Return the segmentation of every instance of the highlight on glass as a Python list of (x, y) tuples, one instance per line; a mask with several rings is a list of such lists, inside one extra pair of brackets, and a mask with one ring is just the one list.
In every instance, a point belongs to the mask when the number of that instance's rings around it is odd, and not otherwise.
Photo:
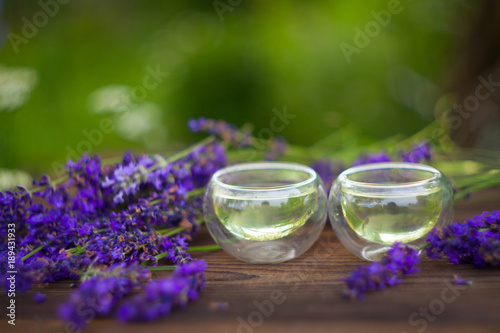
[(233, 165), (217, 171), (212, 177), (206, 189), (204, 200), (204, 215), (209, 232), (217, 243), (228, 253), (241, 260), (253, 263), (276, 263), (286, 261), (300, 256), (317, 240), (324, 227), (327, 216), (327, 197), (321, 180), (312, 168), (294, 163), (260, 162)]
[(451, 222), (453, 215), (453, 191), (446, 177), (434, 168), (423, 164), (390, 162), (364, 165), (350, 168), (341, 173), (332, 186), (329, 198), (329, 215), (331, 223), (337, 237), (348, 250), (362, 259), (371, 260), (378, 260), (389, 248), (394, 242), (401, 242), (417, 248), (425, 244), (428, 232), (435, 227), (442, 227)]

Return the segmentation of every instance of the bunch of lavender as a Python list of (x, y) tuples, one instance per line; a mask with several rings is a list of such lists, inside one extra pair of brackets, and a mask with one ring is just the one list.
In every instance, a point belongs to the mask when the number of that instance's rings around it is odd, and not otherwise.
[(357, 270), (352, 271), (350, 275), (342, 279), (346, 284), (346, 288), (343, 293), (344, 296), (353, 299), (363, 299), (366, 292), (380, 290), (399, 284), (403, 275), (416, 273), (420, 270), (416, 266), (419, 262), (419, 256), (416, 250), (400, 243), (394, 243), (391, 248), (382, 258), (379, 262), (373, 262), (365, 266), (358, 266)]
[[(104, 166), (98, 156), (91, 157), (85, 154), (78, 162), (69, 161), (67, 165), (67, 176), (57, 184), (44, 175), (31, 191), (21, 188), (15, 192), (0, 193), (0, 224), (5, 225), (0, 232), (5, 232), (8, 223), (16, 225), (16, 242), (18, 269), (24, 266), (41, 267), (26, 273), (31, 276), (18, 275), (19, 279), (25, 279), (31, 283), (44, 283), (65, 278), (75, 278), (91, 264), (110, 265), (116, 262), (145, 262), (156, 265), (157, 256), (164, 253), (176, 263), (189, 260), (189, 256), (186, 252), (186, 238), (191, 238), (196, 232), (198, 227), (196, 220), (200, 218), (201, 198), (189, 196), (205, 185), (213, 172), (226, 164), (225, 150), (216, 140), (207, 144), (193, 147), (175, 159), (156, 156), (125, 154), (121, 163)], [(1, 269), (5, 271), (7, 256), (1, 256)], [(6, 249), (6, 236), (0, 239), (0, 248)], [(184, 235), (171, 238), (174, 230)]]
[(481, 268), (500, 265), (500, 211), (493, 211), (491, 212), (485, 212), (468, 220), (463, 223), (454, 223), (442, 228), (434, 228), (429, 234), (427, 238), (428, 245), (425, 248), (429, 257), (432, 259), (447, 257), (450, 263), (457, 264), (472, 264), (476, 267)]
[[(191, 129), (208, 131), (213, 135), (182, 151), (169, 156), (126, 153), (118, 164), (85, 154), (80, 160), (67, 162), (65, 176), (53, 181), (45, 175), (29, 190), (21, 187), (16, 191), (0, 192), (0, 277), (5, 281), (7, 262), (14, 261), (17, 272), (15, 284), (18, 291), (27, 291), (32, 284), (44, 284), (63, 279), (79, 279), (84, 281), (61, 308), (60, 317), (81, 327), (89, 320), (79, 315), (78, 306), (82, 300), (98, 298), (97, 302), (88, 309), (96, 316), (107, 316), (112, 312), (121, 298), (138, 288), (149, 273), (139, 266), (157, 266), (159, 260), (169, 260), (178, 267), (172, 278), (152, 282), (145, 287), (144, 293), (120, 306), (120, 320), (143, 320), (154, 317), (150, 312), (144, 314), (142, 305), (155, 289), (159, 292), (154, 305), (163, 312), (166, 307), (185, 306), (188, 300), (194, 300), (204, 285), (203, 271), (207, 265), (202, 261), (193, 262), (188, 250), (188, 242), (197, 232), (201, 220), (202, 192), (214, 172), (227, 164), (226, 146), (244, 147), (251, 144), (253, 139), (250, 134), (222, 121), (204, 120), (190, 121)], [(285, 141), (275, 140), (267, 144), (275, 155), (284, 152)], [(16, 240), (9, 241), (6, 231), (15, 226)], [(9, 247), (16, 250), (15, 256), (7, 251)]]
[[(95, 287), (100, 292), (108, 288), (107, 303), (95, 309), (97, 315), (105, 315), (113, 305), (116, 299), (130, 292), (136, 284), (130, 282), (130, 276), (122, 276), (137, 271), (138, 264), (156, 265), (159, 259), (165, 258), (179, 265), (190, 262), (191, 258), (187, 250), (187, 240), (196, 233), (201, 204), (199, 197), (190, 197), (191, 193), (203, 188), (213, 172), (226, 164), (225, 150), (220, 143), (214, 140), (206, 140), (205, 144), (197, 145), (171, 157), (125, 154), (121, 163), (104, 165), (98, 156), (91, 157), (86, 154), (78, 161), (69, 161), (67, 165), (67, 176), (53, 182), (46, 176), (34, 182), (34, 188), (29, 191), (24, 188), (0, 194), (0, 254), (0, 275), (5, 282), (7, 262), (14, 259), (17, 272), (15, 282), (17, 291), (27, 291), (31, 284), (43, 284), (66, 278), (80, 279), (94, 267), (99, 267), (103, 274), (83, 284), (64, 307), (68, 312), (62, 312), (62, 317), (82, 324), (71, 310), (71, 303)], [(8, 225), (15, 226), (17, 237), (9, 243), (5, 233)], [(106, 266), (115, 272), (114, 265), (119, 265), (123, 275), (106, 275)], [(16, 249), (15, 257), (8, 258), (8, 246)], [(174, 235), (180, 232), (184, 235)]]

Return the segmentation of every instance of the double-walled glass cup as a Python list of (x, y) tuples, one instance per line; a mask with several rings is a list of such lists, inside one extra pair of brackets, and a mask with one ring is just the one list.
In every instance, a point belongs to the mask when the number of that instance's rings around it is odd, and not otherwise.
[(317, 240), (324, 227), (327, 215), (327, 198), (322, 182), (314, 170), (306, 166), (294, 163), (260, 162), (229, 166), (214, 173), (207, 187), (204, 199), (204, 215), (207, 227), (214, 240), (228, 253), (241, 260), (258, 264), (283, 262), (300, 256)]
[(436, 169), (426, 165), (410, 163), (389, 162), (364, 165), (351, 168), (342, 172), (332, 186), (329, 198), (329, 217), (337, 237), (348, 250), (361, 258), (368, 260), (378, 260), (390, 247), (394, 242), (401, 242), (417, 248), (425, 243), (428, 232), (435, 227), (442, 227), (450, 222), (453, 217), (453, 210), (452, 189), (446, 178)]

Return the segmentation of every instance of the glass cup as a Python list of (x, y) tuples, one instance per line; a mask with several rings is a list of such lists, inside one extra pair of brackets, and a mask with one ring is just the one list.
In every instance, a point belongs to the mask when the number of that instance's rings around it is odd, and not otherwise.
[(294, 163), (261, 162), (234, 165), (222, 169), (214, 173), (206, 189), (203, 208), (206, 224), (210, 233), (216, 242), (228, 253), (241, 260), (258, 264), (283, 262), (297, 257), (304, 253), (318, 238), (325, 225), (327, 214), (327, 198), (322, 182), (314, 170), (306, 166)]
[(390, 247), (395, 242), (401, 242), (417, 248), (425, 243), (428, 232), (435, 227), (442, 227), (451, 222), (453, 215), (452, 189), (447, 179), (436, 169), (426, 165), (410, 163), (389, 162), (364, 165), (350, 168), (341, 173), (332, 186), (329, 198), (329, 215), (332, 226), (338, 239), (352, 253), (363, 259), (370, 260), (378, 260)]

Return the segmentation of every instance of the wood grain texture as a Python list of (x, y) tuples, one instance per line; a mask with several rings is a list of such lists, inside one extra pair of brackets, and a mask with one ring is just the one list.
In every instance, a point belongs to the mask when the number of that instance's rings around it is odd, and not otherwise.
[[(206, 260), (209, 265), (207, 273), (207, 286), (198, 301), (164, 319), (152, 323), (123, 325), (108, 319), (95, 319), (84, 332), (156, 332), (250, 333), (267, 332), (408, 332), (500, 332), (500, 269), (475, 269), (469, 266), (455, 266), (442, 261), (423, 260), (420, 274), (405, 277), (403, 284), (383, 292), (368, 294), (363, 302), (352, 302), (341, 297), (341, 292), (344, 286), (340, 278), (363, 262), (345, 250), (335, 237), (331, 227), (327, 225), (320, 239), (307, 253), (296, 259), (285, 263), (272, 265), (254, 265), (239, 261), (223, 252), (203, 253), (195, 256)], [(4, 312), (0, 324), (0, 332), (67, 333), (76, 332), (58, 320), (55, 315), (57, 307), (71, 292), (70, 281), (62, 281), (42, 289), (47, 296), (47, 302), (38, 305), (33, 301), (32, 292), (17, 296), (17, 318), (15, 327), (8, 325)], [(455, 221), (460, 221), (486, 210), (499, 209), (498, 200), (487, 202), (463, 202), (456, 206)], [(472, 286), (458, 288), (452, 286), (453, 273), (475, 282)], [(205, 245), (213, 242), (206, 231), (201, 231), (193, 245)], [(213, 302), (227, 302), (227, 309), (213, 311)], [(0, 298), (2, 311), (6, 311), (6, 298), (3, 294)], [(155, 272), (155, 277), (168, 276), (170, 272)]]

